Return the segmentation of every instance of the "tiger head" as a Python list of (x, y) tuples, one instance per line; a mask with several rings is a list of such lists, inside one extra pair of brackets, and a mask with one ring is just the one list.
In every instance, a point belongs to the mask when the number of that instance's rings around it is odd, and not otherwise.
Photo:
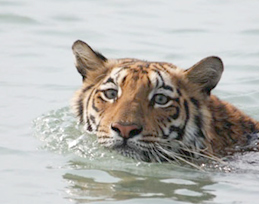
[(210, 135), (210, 127), (211, 115), (207, 106), (209, 102), (210, 94), (211, 90), (217, 85), (223, 71), (223, 65), (221, 60), (217, 57), (209, 57), (202, 60), (189, 69), (185, 70), (181, 69), (170, 63), (154, 62), (149, 62), (141, 60), (128, 58), (122, 59), (108, 59), (101, 54), (95, 51), (85, 43), (79, 40), (74, 43), (72, 48), (75, 58), (75, 65), (83, 80), (82, 88), (76, 92), (74, 99), (73, 107), (81, 123), (85, 124), (85, 130), (89, 133), (97, 135), (98, 141), (101, 145), (117, 151), (126, 156), (149, 162), (159, 162), (177, 160), (184, 157), (188, 158), (199, 155), (199, 152), (209, 149)]

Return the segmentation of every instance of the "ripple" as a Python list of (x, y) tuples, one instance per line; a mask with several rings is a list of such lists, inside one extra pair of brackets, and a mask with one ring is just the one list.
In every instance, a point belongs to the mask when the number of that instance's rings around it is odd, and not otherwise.
[(179, 179), (163, 179), (165, 180), (161, 180), (161, 182), (168, 183), (180, 184), (185, 185), (194, 185), (198, 184), (194, 182), (189, 180)]
[(210, 31), (203, 29), (171, 29), (173, 30), (168, 30), (168, 32), (178, 34), (191, 34), (198, 33), (196, 34), (203, 33), (207, 33)]
[(6, 1), (0, 1), (0, 5), (3, 6), (13, 6), (11, 7), (15, 6), (19, 6), (24, 4), (22, 2), (8, 1), (10, 0)]
[(39, 24), (39, 22), (27, 16), (18, 15), (12, 14), (0, 14), (0, 22), (8, 24), (10, 23), (15, 24)]
[(259, 35), (259, 29), (250, 29), (242, 31), (241, 30), (241, 34), (250, 35)]
[(58, 21), (62, 21), (67, 23), (68, 22), (75, 22), (83, 20), (79, 18), (74, 16), (64, 15), (60, 15), (58, 16), (54, 16), (51, 18)]
[(191, 196), (198, 197), (204, 195), (199, 192), (196, 192), (191, 190), (185, 189), (177, 189), (175, 192), (175, 193), (180, 195)]

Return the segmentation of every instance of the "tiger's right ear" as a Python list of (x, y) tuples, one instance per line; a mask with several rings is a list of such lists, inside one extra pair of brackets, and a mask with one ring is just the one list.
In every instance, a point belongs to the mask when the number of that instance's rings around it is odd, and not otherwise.
[(72, 48), (75, 59), (75, 65), (78, 71), (82, 76), (83, 80), (87, 79), (95, 81), (97, 77), (106, 73), (108, 69), (105, 65), (105, 64), (108, 60), (100, 53), (95, 51), (88, 45), (85, 42), (78, 40), (73, 44)]

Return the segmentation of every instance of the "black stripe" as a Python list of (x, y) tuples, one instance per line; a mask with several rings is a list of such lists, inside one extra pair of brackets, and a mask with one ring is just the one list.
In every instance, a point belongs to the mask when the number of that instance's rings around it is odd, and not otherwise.
[[(162, 86), (165, 86), (164, 80), (161, 74), (158, 70), (152, 70), (157, 73), (160, 78), (162, 82)], [(157, 86), (156, 85), (156, 87), (157, 87)]]
[(87, 121), (86, 122), (87, 126), (87, 130), (90, 132), (94, 131), (93, 130), (92, 126), (91, 126), (89, 118), (87, 116)]
[(193, 97), (191, 97), (190, 100), (196, 107), (197, 108), (199, 109), (200, 107), (199, 101)]
[(184, 106), (186, 114), (186, 116), (185, 125), (186, 125), (188, 121), (190, 116), (189, 113), (189, 108), (188, 103), (185, 99), (184, 101)]
[(175, 107), (176, 111), (176, 113), (172, 115), (168, 115), (170, 116), (168, 117), (172, 119), (175, 120), (179, 117), (180, 111), (179, 107)]
[(90, 100), (92, 95), (93, 95), (94, 90), (92, 90), (91, 93), (90, 93), (86, 103), (86, 109), (88, 109), (89, 103)]
[(107, 82), (105, 82), (102, 84), (112, 83), (116, 85), (113, 78), (109, 77), (106, 81)]
[(172, 98), (168, 96), (166, 96), (170, 98), (170, 100), (172, 100), (178, 103), (179, 105), (180, 103), (180, 99), (178, 98)]
[(168, 85), (163, 84), (162, 88), (166, 90), (169, 90), (173, 92), (174, 91), (173, 87), (172, 87)]
[(158, 88), (159, 85), (159, 81), (156, 77), (156, 83), (155, 88)]
[(141, 70), (143, 70), (143, 65), (139, 64), (139, 65), (136, 66)]
[(178, 134), (177, 138), (175, 139), (179, 140), (183, 140), (182, 139), (185, 133), (185, 129), (189, 120), (190, 117), (189, 112), (189, 108), (188, 103), (185, 99), (184, 101), (184, 107), (186, 115), (186, 117), (184, 125), (182, 128), (174, 126), (171, 126), (170, 129), (170, 133), (175, 132), (179, 133)]
[(169, 74), (171, 73), (165, 68), (163, 63), (158, 63), (154, 64), (153, 62), (152, 66), (157, 69), (165, 72)]
[[(86, 115), (86, 123), (88, 126), (87, 125), (87, 130), (91, 132), (93, 131), (93, 129), (90, 123), (90, 121), (88, 115)], [(95, 90), (93, 89), (89, 95), (89, 96), (86, 103), (86, 109), (88, 109), (90, 98), (91, 100), (91, 97), (93, 94)]]
[[(173, 92), (174, 91), (173, 87), (170, 86), (165, 84), (165, 82), (161, 74), (158, 70), (152, 70), (157, 73), (162, 82), (162, 84), (161, 88), (163, 88), (167, 90), (169, 90)], [(157, 80), (156, 85), (156, 87), (157, 89), (159, 84)]]
[(203, 122), (202, 115), (199, 110), (200, 108), (200, 104), (198, 100), (193, 97), (191, 97), (190, 100), (198, 110), (198, 114), (200, 115), (196, 115), (194, 118), (194, 122), (196, 126), (198, 129), (196, 133), (194, 134), (198, 137), (203, 137), (201, 138), (205, 139), (205, 136), (202, 130), (203, 128)]
[(196, 135), (196, 136), (201, 137), (205, 139), (205, 136), (202, 131), (203, 127), (203, 124), (201, 114), (200, 116), (196, 115), (194, 118), (194, 122), (196, 126), (198, 129)]
[(79, 96), (79, 100), (78, 98), (76, 105), (77, 103), (77, 108), (76, 106), (77, 112), (77, 117), (79, 117), (79, 122), (82, 123), (83, 123), (83, 113), (84, 109), (83, 104), (83, 99), (84, 99), (83, 97), (84, 93), (90, 90), (94, 85), (92, 84), (88, 86), (87, 86), (82, 89), (82, 91)]
[[(101, 101), (106, 103), (107, 101), (104, 100), (101, 96), (97, 96), (97, 99), (101, 100)], [(100, 91), (100, 90), (99, 89), (99, 91)]]
[(182, 94), (180, 90), (181, 89), (177, 89), (177, 92), (179, 96), (182, 96)]
[(158, 124), (158, 126), (160, 130), (162, 132), (161, 136), (162, 134), (164, 137), (165, 134), (163, 128)]
[(95, 117), (92, 115), (90, 115), (90, 119), (94, 125), (95, 123), (96, 125)]
[(77, 107), (76, 105), (77, 113), (77, 117), (79, 117), (79, 122), (82, 123), (83, 123), (83, 98), (80, 97), (78, 101), (77, 102)]
[(84, 93), (91, 89), (94, 85), (92, 84), (83, 88), (82, 93)]
[(169, 132), (169, 136), (172, 132), (176, 132), (177, 133), (177, 137), (174, 139), (179, 140), (181, 140), (184, 134), (184, 128), (182, 128), (172, 125), (171, 127), (170, 125)]
[(128, 75), (124, 76), (122, 80), (121, 85), (122, 87), (125, 83), (126, 79)]

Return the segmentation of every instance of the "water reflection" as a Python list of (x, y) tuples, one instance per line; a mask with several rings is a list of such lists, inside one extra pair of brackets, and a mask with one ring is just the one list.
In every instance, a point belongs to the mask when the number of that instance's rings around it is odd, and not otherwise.
[(99, 170), (94, 173), (87, 174), (89, 170), (79, 170), (72, 173), (67, 173), (62, 177), (69, 183), (65, 191), (69, 194), (68, 198), (74, 200), (78, 203), (86, 203), (96, 201), (120, 201), (139, 198), (168, 198), (179, 201), (186, 201), (194, 203), (199, 203), (211, 200), (216, 196), (214, 194), (205, 188), (215, 183), (208, 178), (204, 179), (193, 179), (189, 180), (175, 178), (163, 178), (135, 175), (127, 172), (112, 170), (102, 172), (102, 174), (108, 174), (112, 178), (118, 181), (110, 181), (103, 182), (102, 179), (96, 180), (96, 174)]

